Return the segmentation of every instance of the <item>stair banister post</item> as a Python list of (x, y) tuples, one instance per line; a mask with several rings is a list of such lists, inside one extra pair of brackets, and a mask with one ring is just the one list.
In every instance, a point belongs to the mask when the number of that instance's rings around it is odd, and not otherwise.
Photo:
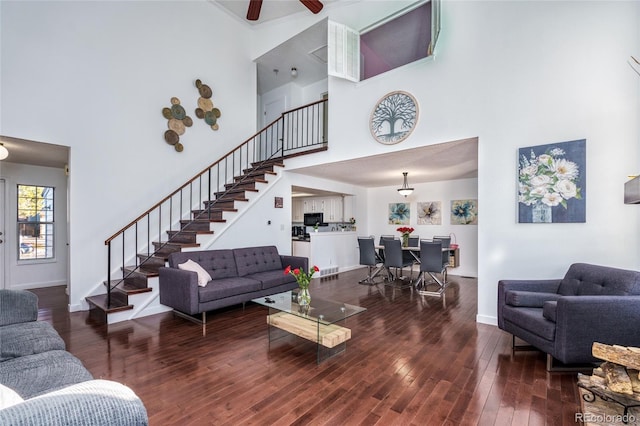
[(111, 282), (111, 241), (107, 242), (108, 247), (108, 251), (107, 272), (107, 306), (111, 305), (110, 304), (110, 298), (111, 294), (110, 290)]

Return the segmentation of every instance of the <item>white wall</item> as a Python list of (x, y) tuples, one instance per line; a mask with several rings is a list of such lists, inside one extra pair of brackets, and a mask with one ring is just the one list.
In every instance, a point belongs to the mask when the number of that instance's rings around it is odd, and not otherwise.
[[(623, 184), (629, 174), (637, 174), (640, 117), (639, 79), (627, 63), (630, 55), (640, 55), (640, 3), (632, 1), (533, 2), (445, 1), (442, 6), (442, 30), (435, 60), (413, 64), (358, 84), (330, 78), (328, 82), (330, 101), (330, 150), (307, 158), (299, 157), (288, 169), (473, 137), (479, 137), (478, 321), (495, 322), (496, 285), (499, 278), (541, 278), (561, 276), (572, 261), (583, 261), (638, 269), (638, 207), (622, 205)], [(304, 14), (250, 31), (207, 2), (0, 2), (2, 57), (0, 134), (71, 146), (71, 304), (75, 304), (106, 275), (104, 239), (204, 166), (255, 132), (256, 98), (254, 59), (326, 16), (359, 29), (409, 2), (367, 0), (343, 7), (328, 7), (319, 15)], [(586, 138), (587, 142), (587, 222), (583, 224), (516, 224), (516, 160), (519, 147)], [(195, 100), (193, 82), (197, 77), (210, 84), (223, 114), (217, 134), (196, 122), (185, 136), (185, 153), (177, 154), (161, 140), (166, 124), (159, 111), (176, 95), (187, 105)], [(420, 105), (420, 121), (410, 138), (394, 147), (378, 144), (371, 137), (367, 125), (371, 110), (379, 98), (396, 89), (413, 93)], [(377, 226), (367, 212), (368, 189), (354, 188), (347, 192), (360, 195), (356, 203), (358, 230)], [(295, 185), (341, 187), (337, 184), (296, 177)], [(254, 240), (251, 227), (236, 239), (238, 246)], [(290, 216), (290, 205), (285, 205), (278, 217)], [(211, 43), (228, 38), (233, 33), (233, 43)], [(262, 216), (254, 211), (245, 218)]]
[[(4, 240), (5, 262), (5, 288), (12, 289), (29, 289), (67, 284), (68, 251), (67, 242), (67, 178), (63, 169), (25, 165), (3, 161), (0, 170), (0, 177), (5, 179), (5, 209), (1, 212), (5, 219), (5, 234), (0, 238)], [(54, 259), (19, 261), (17, 251), (18, 244), (17, 225), (17, 188), (18, 184), (49, 186), (54, 187)]]
[[(478, 321), (495, 324), (497, 280), (504, 278), (545, 278), (562, 276), (570, 263), (580, 261), (634, 269), (639, 267), (638, 207), (623, 205), (623, 186), (628, 174), (637, 174), (640, 137), (639, 77), (627, 63), (630, 55), (640, 55), (640, 3), (631, 1), (548, 2), (528, 1), (444, 1), (442, 7), (442, 29), (435, 59), (407, 66), (357, 84), (333, 78), (329, 78), (330, 150), (296, 162), (300, 167), (473, 137), (479, 137), (479, 163), (478, 194), (480, 217), (478, 228)], [(587, 140), (587, 222), (582, 224), (516, 224), (517, 198), (516, 177), (518, 148), (584, 138)], [(413, 93), (420, 105), (420, 119), (411, 137), (398, 145), (387, 146), (376, 143), (371, 137), (367, 125), (370, 112), (379, 98), (395, 89)], [(358, 29), (390, 2), (363, 1), (353, 5), (328, 11), (329, 18)], [(274, 26), (256, 34), (256, 48), (267, 43), (274, 45), (290, 35), (285, 28)], [(367, 217), (367, 230), (379, 225), (373, 217)], [(303, 22), (296, 20), (290, 31), (295, 33)]]
[[(477, 199), (478, 187), (477, 179), (463, 179), (456, 180), (423, 184), (410, 184), (414, 189), (413, 193), (405, 198), (397, 193), (397, 188), (401, 185), (371, 189), (368, 194), (369, 226), (366, 231), (359, 226), (358, 230), (360, 235), (374, 235), (377, 242), (380, 235), (390, 235), (401, 236), (397, 229), (400, 225), (393, 225), (388, 223), (389, 203), (410, 203), (410, 224), (401, 226), (412, 226), (415, 230), (413, 234), (425, 239), (429, 239), (435, 236), (455, 234), (455, 241), (460, 247), (460, 266), (448, 272), (453, 275), (478, 277), (478, 225), (463, 225), (451, 224), (450, 215), (451, 200)], [(441, 219), (441, 225), (417, 225), (417, 202), (440, 201), (442, 206)], [(483, 206), (480, 206), (479, 222), (484, 221)]]
[[(249, 34), (243, 25), (209, 2), (158, 1), (128, 2), (99, 1), (81, 2), (50, 1), (46, 2), (0, 2), (2, 57), (0, 135), (70, 146), (70, 203), (71, 309), (81, 309), (84, 297), (100, 287), (106, 276), (106, 239), (183, 183), (255, 132), (256, 88), (255, 66), (249, 53)], [(186, 149), (179, 154), (162, 139), (168, 123), (161, 112), (173, 96), (178, 97), (195, 124), (180, 138)], [(195, 116), (198, 94), (193, 82), (198, 78), (212, 87), (214, 104), (221, 109), (220, 130), (215, 132)]]

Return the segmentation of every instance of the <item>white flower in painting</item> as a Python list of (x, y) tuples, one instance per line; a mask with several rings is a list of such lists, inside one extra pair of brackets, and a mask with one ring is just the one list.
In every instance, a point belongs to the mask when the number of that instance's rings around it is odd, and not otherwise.
[(540, 201), (546, 205), (553, 207), (559, 205), (563, 200), (562, 196), (558, 193), (554, 192), (555, 193), (546, 193)]
[(551, 149), (549, 153), (550, 153), (550, 155), (554, 157), (561, 156), (565, 155), (565, 151), (563, 149), (559, 148), (556, 147), (556, 148)]
[(535, 165), (528, 165), (530, 166), (523, 167), (520, 172), (521, 175), (524, 176), (535, 176), (535, 175), (537, 172), (537, 166)]
[(546, 175), (539, 175), (532, 177), (530, 180), (530, 184), (534, 186), (535, 187), (545, 186), (550, 184), (551, 182), (551, 177)]
[(541, 154), (538, 158), (538, 162), (543, 164), (546, 165), (550, 165), (553, 159), (554, 158), (550, 155), (546, 154)]
[(547, 188), (544, 186), (539, 186), (534, 188), (529, 192), (530, 196), (535, 198), (535, 199), (544, 197), (548, 192)]
[(557, 159), (553, 161), (552, 167), (559, 179), (573, 179), (577, 178), (579, 170), (577, 164), (571, 161), (564, 159)]
[(559, 180), (554, 187), (554, 190), (561, 194), (561, 195), (565, 200), (576, 197), (577, 193), (577, 188), (574, 182), (567, 179)]

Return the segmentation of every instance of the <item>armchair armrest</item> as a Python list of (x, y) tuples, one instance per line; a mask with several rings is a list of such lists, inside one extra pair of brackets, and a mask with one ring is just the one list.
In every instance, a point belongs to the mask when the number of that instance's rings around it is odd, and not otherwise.
[(591, 354), (592, 345), (594, 341), (612, 345), (633, 346), (640, 347), (640, 335), (637, 331), (637, 325), (640, 321), (640, 296), (563, 296), (557, 300), (556, 317), (555, 357), (565, 363), (595, 362), (595, 358), (584, 360), (584, 354)]
[(499, 328), (503, 329), (503, 308), (506, 302), (506, 292), (510, 290), (525, 291), (549, 293), (556, 293), (562, 280), (560, 279), (550, 279), (546, 280), (500, 280), (498, 283), (497, 306), (497, 316)]
[(159, 274), (160, 303), (164, 305), (169, 306), (179, 311), (191, 315), (199, 314), (199, 290), (197, 273), (192, 271), (182, 270), (170, 267), (159, 267)]
[(34, 293), (22, 290), (6, 290), (2, 289), (0, 292), (0, 326), (21, 323), (25, 322), (36, 321), (38, 316), (38, 298)]
[(292, 269), (299, 268), (305, 271), (308, 271), (308, 262), (309, 264), (308, 258), (300, 256), (280, 255), (282, 264), (285, 267), (290, 265)]
[(124, 385), (113, 381), (103, 380), (92, 380), (70, 386), (33, 398), (24, 401), (0, 410), (0, 424), (9, 426), (18, 425), (31, 425), (42, 424), (44, 418), (48, 426), (78, 426), (85, 425), (136, 426), (148, 425), (148, 415), (142, 402), (132, 390)]

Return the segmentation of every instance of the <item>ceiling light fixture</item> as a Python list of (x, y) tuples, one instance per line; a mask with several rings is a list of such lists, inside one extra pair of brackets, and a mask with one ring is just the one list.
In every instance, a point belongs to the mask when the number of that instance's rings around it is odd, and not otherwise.
[(9, 154), (8, 150), (5, 148), (3, 143), (0, 143), (0, 160), (3, 160), (7, 158)]
[(413, 192), (414, 188), (408, 186), (408, 182), (407, 178), (408, 172), (403, 172), (403, 174), (404, 178), (402, 187), (397, 190), (399, 194), (404, 196), (405, 198)]
[(298, 76), (298, 71), (296, 67), (292, 67), (291, 70), (291, 75), (294, 79), (295, 78)]

